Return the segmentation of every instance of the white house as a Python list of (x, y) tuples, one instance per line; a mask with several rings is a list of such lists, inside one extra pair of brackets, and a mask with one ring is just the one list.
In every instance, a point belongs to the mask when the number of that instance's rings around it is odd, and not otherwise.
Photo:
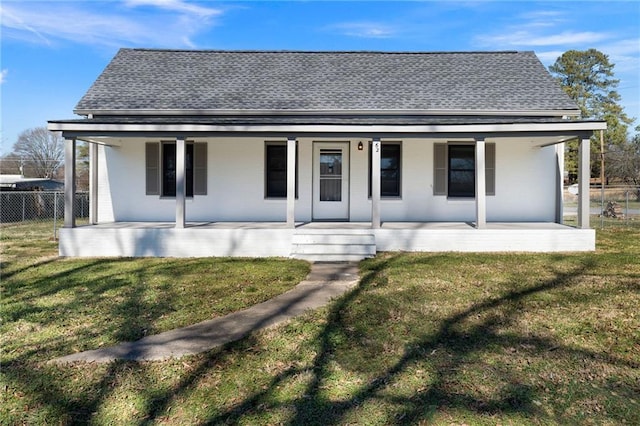
[[(594, 130), (605, 129), (605, 122), (580, 120), (578, 107), (568, 98), (532, 52), (309, 52), (287, 51), (197, 51), (121, 49), (74, 109), (83, 118), (49, 121), (49, 130), (61, 132), (66, 141), (66, 212), (73, 211), (75, 146), (77, 139), (90, 143), (90, 226), (78, 226), (69, 214), (60, 233), (60, 256), (288, 256), (319, 260), (353, 260), (373, 255), (378, 251), (562, 251), (595, 250), (595, 232), (588, 227), (589, 139)], [(562, 225), (562, 185), (564, 141), (580, 139), (578, 227)]]

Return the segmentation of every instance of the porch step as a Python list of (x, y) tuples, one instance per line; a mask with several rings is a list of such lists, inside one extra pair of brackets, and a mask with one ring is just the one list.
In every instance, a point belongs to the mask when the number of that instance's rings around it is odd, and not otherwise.
[(291, 257), (311, 261), (359, 261), (366, 258), (375, 256), (376, 252), (375, 236), (371, 230), (365, 229), (362, 230), (358, 229), (300, 229), (293, 235)]

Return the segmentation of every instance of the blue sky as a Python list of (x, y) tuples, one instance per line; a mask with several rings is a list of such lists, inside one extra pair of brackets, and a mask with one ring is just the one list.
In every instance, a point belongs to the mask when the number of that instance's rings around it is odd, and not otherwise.
[(0, 88), (1, 92), (1, 154), (9, 153), (20, 132), (29, 128), (46, 125), (48, 119), (74, 118), (73, 107), (120, 47), (199, 49), (298, 50), (464, 51), (487, 50), (533, 50), (547, 67), (566, 50), (595, 48), (609, 55), (620, 83), (618, 89), (628, 116), (640, 118), (640, 2), (632, 1), (402, 1), (229, 1), (148, 0), (22, 1), (3, 0), (0, 6), (1, 38)]

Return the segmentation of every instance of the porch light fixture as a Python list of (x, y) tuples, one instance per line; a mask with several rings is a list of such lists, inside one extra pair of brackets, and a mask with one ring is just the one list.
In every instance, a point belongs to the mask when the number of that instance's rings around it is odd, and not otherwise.
[(359, 151), (362, 151), (363, 149), (363, 143), (361, 140), (358, 144), (358, 147), (357, 147)]

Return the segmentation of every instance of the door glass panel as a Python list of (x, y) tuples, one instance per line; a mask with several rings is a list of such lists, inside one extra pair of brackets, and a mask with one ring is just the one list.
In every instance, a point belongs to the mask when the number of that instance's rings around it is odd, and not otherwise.
[(342, 151), (340, 150), (320, 149), (320, 172), (319, 177), (320, 191), (320, 201), (342, 201)]

